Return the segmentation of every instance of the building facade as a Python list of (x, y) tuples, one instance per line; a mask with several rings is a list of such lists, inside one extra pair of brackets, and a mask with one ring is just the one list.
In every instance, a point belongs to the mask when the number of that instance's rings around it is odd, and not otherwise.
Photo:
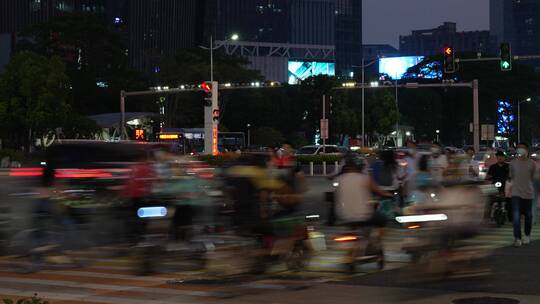
[[(194, 48), (203, 35), (199, 29), (204, 25), (201, 21), (204, 17), (201, 13), (204, 6), (197, 0), (0, 0), (0, 34), (12, 36), (12, 42), (15, 35), (29, 25), (45, 22), (64, 13), (77, 12), (93, 13), (102, 18), (123, 37), (131, 66), (149, 75), (157, 70), (161, 56), (171, 54), (181, 48)], [(5, 59), (7, 51), (2, 47), (0, 57)]]
[(118, 8), (119, 14), (115, 22), (120, 22), (128, 50), (128, 55), (131, 65), (135, 68), (148, 74), (159, 72), (159, 63), (163, 56), (174, 54), (179, 49), (196, 47), (200, 38), (199, 30), (203, 24), (197, 25), (201, 17), (201, 6), (198, 0), (130, 0), (124, 2), (122, 6)]
[(0, 0), (0, 34), (9, 34), (13, 35), (29, 25), (46, 21), (56, 16), (69, 12), (87, 12), (96, 14), (101, 17), (123, 36), (131, 66), (150, 75), (158, 71), (160, 58), (183, 48), (195, 48), (201, 45), (207, 46), (211, 35), (214, 40), (227, 41), (233, 34), (238, 34), (241, 41), (250, 42), (295, 45), (313, 46), (325, 49), (330, 45), (335, 48), (336, 75), (348, 75), (361, 64), (362, 52), (362, 1), (356, 0)]
[(511, 43), (512, 53), (515, 55), (535, 55), (540, 54), (540, 0), (522, 0), (518, 1), (506, 0), (490, 0), (490, 30), (495, 37), (498, 43), (507, 42)]
[(362, 8), (361, 1), (353, 0), (207, 0), (205, 12), (205, 40), (211, 35), (224, 42), (233, 34), (238, 34), (242, 41), (253, 42), (304, 45), (334, 46), (336, 54), (335, 58), (338, 75), (348, 75), (357, 66), (361, 64), (362, 50)]
[(354, 0), (335, 0), (336, 30), (335, 44), (336, 48), (336, 67), (338, 75), (347, 76), (354, 76), (355, 71), (361, 70), (363, 44), (362, 29), (362, 1)]
[(363, 44), (363, 53), (365, 61), (367, 62), (383, 57), (400, 57), (400, 51), (388, 44)]
[(489, 31), (477, 31), (457, 32), (456, 23), (450, 22), (445, 22), (444, 24), (434, 29), (422, 30), (416, 30), (412, 31), (411, 35), (404, 36), (400, 36), (400, 53), (403, 55), (409, 55), (428, 56), (442, 54), (443, 46), (452, 46), (456, 52), (480, 52), (487, 54), (494, 52), (496, 42), (495, 38), (491, 35)]

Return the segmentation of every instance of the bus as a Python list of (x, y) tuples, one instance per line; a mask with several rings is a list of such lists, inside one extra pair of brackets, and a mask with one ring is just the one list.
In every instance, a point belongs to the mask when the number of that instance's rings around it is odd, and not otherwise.
[[(205, 133), (203, 128), (167, 128), (156, 134), (156, 141), (166, 143), (172, 144), (173, 151), (183, 154), (202, 154), (204, 151), (204, 139)], [(242, 132), (218, 132), (218, 151), (221, 152), (232, 151), (245, 148), (245, 134)]]

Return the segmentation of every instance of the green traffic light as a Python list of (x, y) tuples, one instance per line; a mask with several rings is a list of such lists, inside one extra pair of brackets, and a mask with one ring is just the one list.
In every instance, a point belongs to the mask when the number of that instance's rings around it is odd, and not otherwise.
[(505, 70), (509, 70), (511, 69), (511, 65), (509, 61), (501, 61), (501, 64), (500, 62), (501, 69)]

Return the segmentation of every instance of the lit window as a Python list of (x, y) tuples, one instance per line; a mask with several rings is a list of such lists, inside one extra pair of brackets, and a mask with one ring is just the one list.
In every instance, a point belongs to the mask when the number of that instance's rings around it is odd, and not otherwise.
[(34, 12), (36, 12), (40, 10), (41, 8), (41, 0), (33, 0), (31, 3), (31, 10)]

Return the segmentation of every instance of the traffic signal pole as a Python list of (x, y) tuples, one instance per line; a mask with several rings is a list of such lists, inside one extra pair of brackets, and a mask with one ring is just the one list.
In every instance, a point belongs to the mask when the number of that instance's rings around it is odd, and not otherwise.
[(211, 103), (209, 107), (205, 105), (204, 110), (204, 153), (209, 154), (216, 155), (218, 152), (218, 119), (214, 119), (214, 115), (215, 111), (219, 111), (218, 104), (218, 82), (214, 81), (209, 82), (211, 89)]
[(479, 151), (480, 145), (480, 135), (479, 112), (479, 89), (478, 80), (474, 79), (472, 82), (460, 83), (439, 83), (427, 84), (411, 83), (391, 85), (365, 86), (366, 84), (346, 86), (333, 88), (337, 90), (358, 89), (382, 89), (387, 88), (393, 89), (397, 87), (402, 88), (410, 89), (427, 88), (437, 88), (460, 87), (473, 88), (473, 138), (473, 144), (476, 151)]

